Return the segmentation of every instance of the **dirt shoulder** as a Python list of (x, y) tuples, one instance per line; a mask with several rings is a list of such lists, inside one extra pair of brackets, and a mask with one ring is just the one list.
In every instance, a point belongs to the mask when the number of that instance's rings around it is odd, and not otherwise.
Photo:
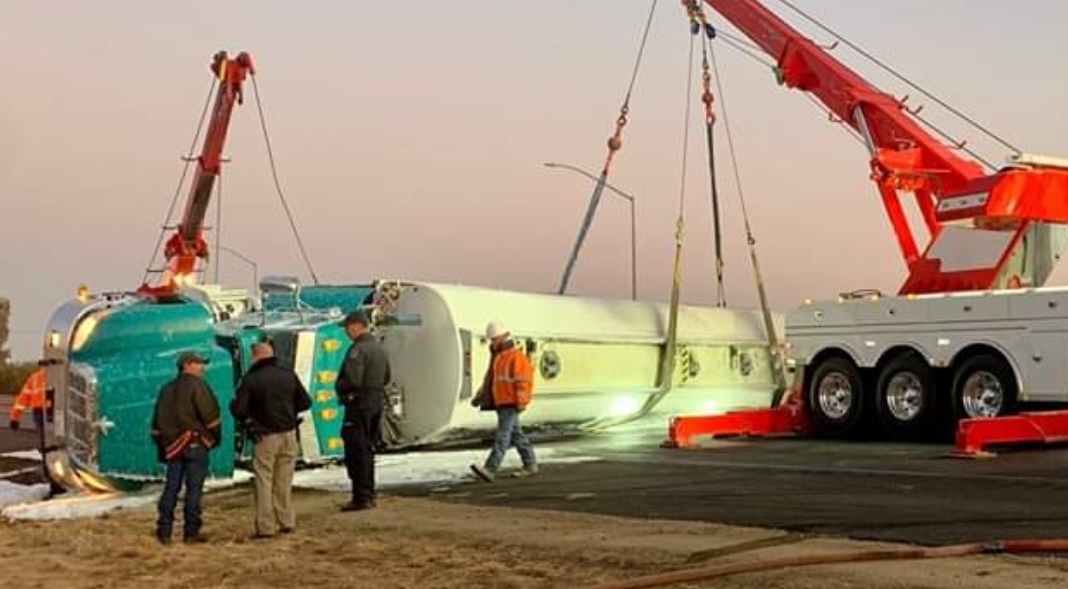
[[(349, 587), (512, 588), (574, 587), (715, 562), (773, 558), (783, 555), (870, 548), (881, 545), (822, 538), (804, 538), (773, 531), (698, 523), (650, 521), (549, 511), (459, 505), (432, 500), (383, 497), (375, 509), (358, 513), (338, 513), (341, 496), (318, 491), (298, 491), (299, 532), (265, 541), (247, 540), (251, 527), (251, 490), (243, 486), (209, 494), (205, 508), (206, 531), (212, 539), (208, 545), (161, 547), (152, 536), (154, 511), (151, 507), (114, 512), (101, 519), (51, 522), (0, 523), (0, 570), (4, 571), (5, 587), (111, 588), (118, 579), (124, 587), (154, 589), (185, 587), (314, 587), (321, 589)], [(718, 579), (715, 587), (895, 587), (1068, 587), (1068, 560), (1003, 557), (972, 557), (934, 561), (839, 565), (775, 571)]]

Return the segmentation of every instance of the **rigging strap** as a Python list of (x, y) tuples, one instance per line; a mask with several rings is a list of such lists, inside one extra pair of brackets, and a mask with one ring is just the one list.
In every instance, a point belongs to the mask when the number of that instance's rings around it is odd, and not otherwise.
[(678, 213), (675, 235), (675, 250), (671, 292), (668, 311), (668, 323), (666, 335), (660, 358), (656, 390), (648, 396), (638, 410), (630, 414), (599, 419), (584, 425), (584, 429), (595, 431), (635, 421), (648, 414), (672, 389), (676, 364), (678, 320), (681, 290), (682, 272), (682, 250), (685, 227), (684, 217), (689, 137), (689, 125), (693, 80), (694, 44), (691, 35), (689, 47), (689, 58), (687, 69), (686, 105), (684, 111), (681, 175)]
[(714, 101), (714, 96), (711, 90), (711, 77), (709, 59), (709, 40), (714, 37), (715, 31), (711, 26), (706, 24), (705, 30), (708, 38), (702, 38), (702, 78), (703, 86), (702, 101), (704, 106), (706, 137), (708, 152), (709, 175), (711, 186), (711, 196), (715, 258), (715, 270), (717, 282), (717, 288), (716, 307), (727, 307), (724, 283), (724, 259), (722, 245), (722, 234), (716, 171), (715, 164), (715, 153), (713, 127), (716, 119), (713, 107)]

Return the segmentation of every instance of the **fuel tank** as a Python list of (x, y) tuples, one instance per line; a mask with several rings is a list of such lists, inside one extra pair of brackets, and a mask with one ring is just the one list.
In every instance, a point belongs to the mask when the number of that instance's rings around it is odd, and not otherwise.
[[(490, 356), (484, 332), (488, 321), (502, 322), (529, 356), (535, 368), (534, 400), (523, 415), (525, 425), (581, 425), (612, 417), (631, 417), (659, 387), (659, 372), (668, 322), (668, 306), (650, 302), (528, 293), (470, 286), (398, 281), (380, 281), (374, 300), (378, 335), (389, 356), (395, 381), (388, 395), (393, 444), (427, 444), (495, 427), (495, 414), (474, 409), (470, 403), (482, 381)], [(674, 373), (670, 391), (655, 408), (654, 415), (709, 414), (743, 406), (768, 406), (776, 381), (760, 312), (754, 310), (685, 306), (680, 309)], [(774, 315), (775, 329), (782, 330), (782, 315)]]

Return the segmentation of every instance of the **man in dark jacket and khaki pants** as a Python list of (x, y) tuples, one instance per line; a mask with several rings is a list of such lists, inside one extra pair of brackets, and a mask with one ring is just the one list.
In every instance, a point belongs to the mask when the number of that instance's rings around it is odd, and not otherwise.
[(256, 509), (254, 538), (270, 538), (277, 532), (289, 533), (295, 530), (296, 516), (291, 497), (292, 481), (299, 450), (297, 436), (298, 414), (310, 408), (311, 400), (304, 386), (293, 371), (278, 365), (271, 343), (263, 340), (252, 345), (252, 365), (241, 381), (230, 407), (231, 413), (254, 440), (255, 499)]
[(192, 351), (181, 353), (177, 360), (179, 375), (163, 386), (156, 400), (152, 425), (152, 436), (157, 445), (160, 461), (166, 463), (166, 482), (158, 504), (157, 539), (164, 544), (170, 544), (178, 495), (184, 483), (185, 489), (184, 514), (184, 541), (189, 544), (207, 541), (201, 533), (201, 501), (204, 483), (209, 470), (209, 451), (218, 445), (221, 437), (221, 426), (218, 401), (204, 377), (208, 358)]

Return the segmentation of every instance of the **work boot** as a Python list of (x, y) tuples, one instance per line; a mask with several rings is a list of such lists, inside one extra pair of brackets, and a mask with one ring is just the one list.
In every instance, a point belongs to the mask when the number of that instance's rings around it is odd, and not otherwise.
[(522, 478), (534, 476), (538, 474), (538, 468), (535, 464), (530, 466), (525, 466), (518, 470), (514, 472), (512, 476), (516, 478)]
[(343, 512), (359, 511), (369, 509), (373, 506), (370, 502), (360, 501), (351, 501), (341, 506), (340, 510)]
[(485, 467), (475, 464), (470, 465), (470, 467), (473, 472), (480, 478), (486, 482), (493, 482), (495, 478), (494, 472)]
[(167, 545), (171, 544), (172, 540), (170, 533), (166, 533), (162, 531), (156, 531), (155, 536), (161, 545)]
[(193, 535), (184, 537), (183, 542), (187, 544), (202, 544), (208, 542), (208, 538), (204, 534), (198, 533)]

